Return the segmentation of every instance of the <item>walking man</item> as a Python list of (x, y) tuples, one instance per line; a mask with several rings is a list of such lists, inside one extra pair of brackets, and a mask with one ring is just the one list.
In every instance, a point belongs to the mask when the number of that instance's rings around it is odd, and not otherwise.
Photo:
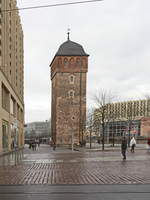
[(126, 160), (126, 155), (127, 145), (127, 141), (126, 137), (124, 137), (122, 138), (121, 147), (121, 151), (123, 156), (123, 160)]

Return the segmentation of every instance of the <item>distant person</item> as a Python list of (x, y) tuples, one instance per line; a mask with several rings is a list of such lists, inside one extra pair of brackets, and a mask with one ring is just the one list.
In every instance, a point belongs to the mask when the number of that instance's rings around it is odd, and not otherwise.
[(53, 149), (55, 152), (56, 148), (56, 144), (53, 140)]
[(35, 149), (35, 141), (32, 141), (31, 145), (33, 152)]
[(14, 147), (14, 140), (12, 140), (11, 148), (13, 151)]
[(134, 150), (136, 145), (136, 141), (134, 137), (133, 137), (130, 142), (131, 152), (134, 153)]
[(100, 137), (97, 141), (98, 144), (100, 144)]
[(37, 143), (35, 139), (33, 143), (34, 147), (33, 145), (33, 150), (36, 151), (37, 145)]
[(30, 139), (29, 144), (29, 149), (33, 148), (32, 147), (32, 141)]
[(40, 139), (38, 142), (38, 147), (40, 147)]
[(14, 142), (14, 149), (17, 150), (18, 146), (15, 140)]
[(150, 138), (147, 139), (148, 152), (150, 152)]
[(121, 152), (123, 156), (123, 160), (126, 160), (126, 155), (127, 145), (127, 141), (126, 137), (123, 137), (121, 143)]
[(39, 142), (39, 140), (37, 139), (35, 140), (36, 148), (38, 146)]

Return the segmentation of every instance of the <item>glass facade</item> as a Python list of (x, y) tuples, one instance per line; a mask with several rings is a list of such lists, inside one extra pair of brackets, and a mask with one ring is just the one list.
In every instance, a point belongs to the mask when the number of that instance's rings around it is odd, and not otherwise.
[(140, 132), (141, 122), (140, 120), (133, 120), (131, 121), (119, 121), (111, 122), (107, 122), (105, 126), (105, 135), (109, 135), (110, 137), (117, 136), (125, 136), (129, 134), (130, 131), (130, 135), (140, 136)]

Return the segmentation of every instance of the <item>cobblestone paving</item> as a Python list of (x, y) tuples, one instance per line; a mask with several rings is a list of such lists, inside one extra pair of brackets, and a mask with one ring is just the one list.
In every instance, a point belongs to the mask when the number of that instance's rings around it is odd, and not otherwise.
[(119, 152), (112, 152), (74, 153), (67, 152), (67, 153), (52, 153), (43, 152), (41, 155), (38, 151), (34, 153), (30, 152), (26, 154), (26, 158), (20, 164), (16, 165), (0, 166), (0, 184), (12, 184), (16, 185), (21, 184), (143, 184), (150, 183), (150, 160), (149, 155), (144, 152), (140, 151), (136, 154), (129, 154), (127, 161), (122, 161)]
[(0, 167), (0, 184), (113, 184), (113, 183), (117, 184), (150, 183), (150, 172), (149, 174), (150, 166), (150, 162), (148, 161), (140, 162), (142, 161), (117, 162), (108, 161), (104, 162), (91, 162), (69, 163), (37, 163), (21, 165), (14, 166)]

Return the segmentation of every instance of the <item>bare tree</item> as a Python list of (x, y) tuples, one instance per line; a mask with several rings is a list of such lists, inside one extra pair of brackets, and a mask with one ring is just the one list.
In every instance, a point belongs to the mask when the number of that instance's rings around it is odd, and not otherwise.
[(94, 129), (94, 122), (93, 118), (94, 114), (94, 108), (89, 108), (87, 114), (87, 121), (86, 119), (87, 124), (86, 127), (87, 125), (87, 130), (89, 133), (89, 138), (90, 146), (90, 150), (92, 147), (92, 133)]
[(112, 105), (111, 108), (109, 110), (109, 123), (111, 124), (112, 128), (112, 145), (114, 148), (115, 144), (115, 134), (113, 128), (116, 121), (117, 120), (121, 119), (120, 118), (120, 113), (117, 112), (117, 114), (114, 110)]
[(94, 117), (94, 121), (96, 120), (102, 128), (102, 150), (104, 150), (105, 138), (105, 133), (106, 123), (109, 121), (110, 117), (109, 113), (110, 111), (109, 109), (113, 99), (114, 99), (114, 97), (111, 92), (105, 91), (106, 90), (101, 90), (99, 91), (95, 94), (93, 96), (94, 103), (96, 104), (96, 108), (98, 109), (95, 110)]

